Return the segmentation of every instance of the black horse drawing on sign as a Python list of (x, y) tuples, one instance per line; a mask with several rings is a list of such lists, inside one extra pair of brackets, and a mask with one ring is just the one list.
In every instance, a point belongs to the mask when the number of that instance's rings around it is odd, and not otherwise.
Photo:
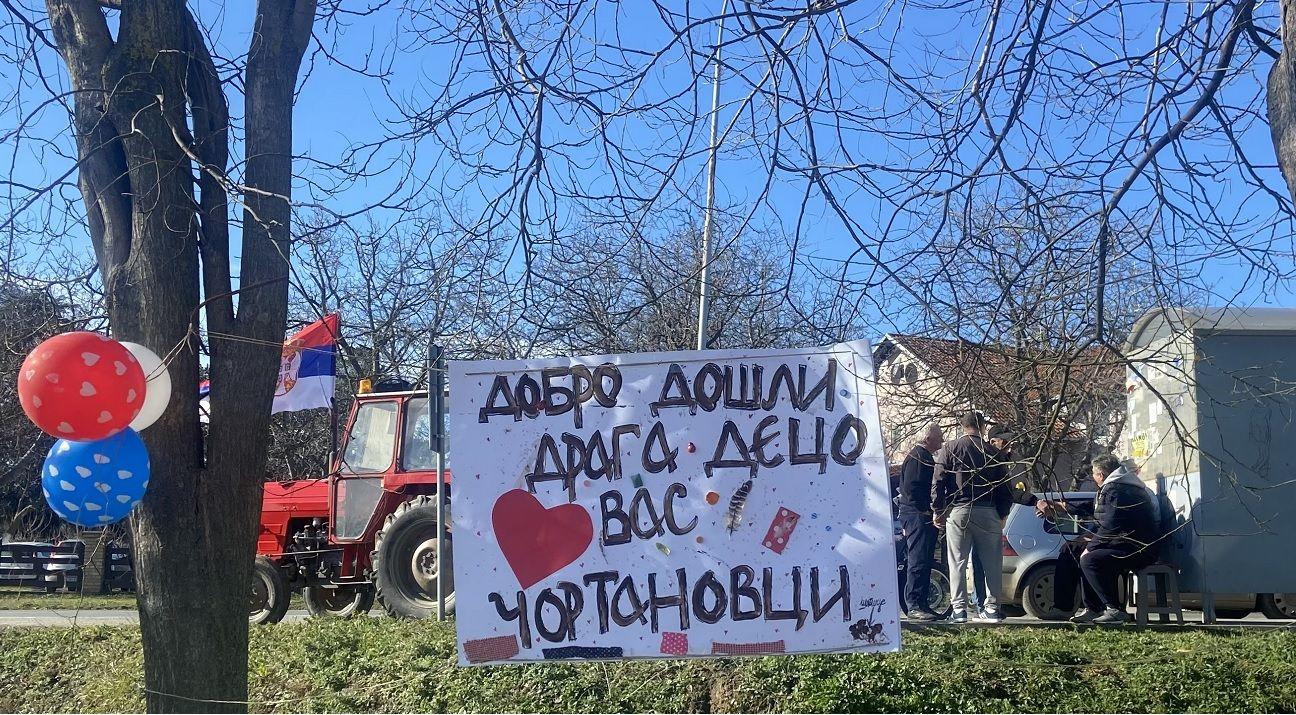
[(861, 619), (855, 623), (850, 628), (850, 632), (853, 638), (857, 640), (863, 640), (872, 645), (882, 644), (887, 642), (886, 636), (883, 632), (883, 626), (879, 623), (874, 623), (870, 620)]

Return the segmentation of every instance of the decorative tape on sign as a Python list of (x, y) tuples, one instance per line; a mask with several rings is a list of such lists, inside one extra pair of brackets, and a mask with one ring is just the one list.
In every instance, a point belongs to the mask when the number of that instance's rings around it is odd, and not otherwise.
[(765, 547), (778, 554), (782, 554), (787, 545), (800, 517), (797, 513), (781, 506), (773, 520), (762, 543)]
[(544, 659), (614, 659), (623, 657), (623, 649), (619, 647), (603, 647), (569, 646), (568, 647), (550, 648), (543, 649)]
[(688, 653), (688, 639), (687, 634), (675, 632), (663, 632), (662, 637), (661, 648), (660, 649), (662, 653), (673, 655), (684, 655)]
[(785, 652), (785, 644), (783, 640), (769, 642), (743, 643), (731, 643), (713, 642), (711, 652), (715, 655), (751, 655), (781, 653)]
[(464, 651), (469, 662), (476, 663), (509, 659), (519, 654), (519, 648), (517, 637), (512, 635), (470, 640), (464, 642)]

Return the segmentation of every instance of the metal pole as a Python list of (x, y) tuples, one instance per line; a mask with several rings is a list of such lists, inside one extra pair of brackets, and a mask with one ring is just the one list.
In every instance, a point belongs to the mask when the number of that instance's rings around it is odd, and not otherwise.
[[(331, 336), (335, 342), (334, 355), (334, 370), (333, 368), (335, 386), (333, 392), (329, 397), (329, 422), (330, 438), (329, 457), (327, 469), (331, 473), (338, 462), (338, 452), (337, 417), (336, 400), (337, 350), (336, 346), (339, 336), (335, 334)], [(328, 315), (325, 304), (322, 312), (326, 320)], [(339, 333), (341, 328), (339, 319)]]
[(436, 507), (437, 523), (436, 546), (438, 576), (436, 590), (438, 622), (445, 619), (445, 520), (445, 503), (443, 458), (444, 446), (443, 439), (444, 407), (443, 393), (444, 389), (444, 361), (442, 348), (434, 345), (431, 351), (429, 382), (429, 409), (430, 429), (436, 476)]
[(718, 151), (718, 118), (720, 87), (721, 57), (725, 15), (728, 7), (728, 0), (723, 1), (718, 25), (712, 82), (712, 104), (710, 122), (710, 138), (706, 185), (706, 199), (702, 243), (699, 310), (696, 348), (701, 351), (708, 347), (707, 332), (709, 317), (710, 285), (709, 278), (711, 255), (711, 244), (713, 239), (716, 168)]
[(338, 458), (336, 398), (336, 388), (335, 393), (330, 401), (329, 416), (330, 443), (329, 452), (328, 470), (331, 472), (333, 470)]

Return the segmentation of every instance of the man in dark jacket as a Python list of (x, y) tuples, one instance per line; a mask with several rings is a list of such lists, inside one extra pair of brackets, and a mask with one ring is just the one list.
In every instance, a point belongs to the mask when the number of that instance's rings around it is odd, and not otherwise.
[[(1003, 465), (1009, 483), (1012, 502), (1034, 508), (1039, 500), (1033, 493), (1031, 470), (1030, 464), (1016, 459), (1014, 452), (1014, 434), (1008, 427), (998, 426), (990, 430), (989, 443), (998, 453), (997, 463)], [(978, 612), (985, 611), (983, 604), (985, 600), (984, 585), (986, 581), (985, 572), (974, 545), (971, 557), (971, 564), (973, 587), (971, 602)]]
[(927, 426), (920, 441), (909, 451), (902, 464), (897, 505), (897, 515), (905, 538), (907, 568), (904, 600), (907, 605), (909, 620), (932, 621), (941, 617), (929, 609), (930, 572), (933, 565), (938, 532), (932, 522), (931, 497), (934, 463), (933, 452), (941, 448), (944, 438), (940, 427), (934, 423)]
[(1015, 435), (1008, 427), (1000, 426), (990, 430), (989, 443), (998, 451), (1000, 463), (1004, 465), (1011, 490), (1012, 502), (1034, 508), (1039, 500), (1033, 493), (1035, 479), (1032, 474), (1033, 469), (1031, 463), (1017, 459), (1015, 453)]
[(1055, 599), (1060, 610), (1073, 605), (1076, 581), (1081, 580), (1086, 611), (1071, 618), (1075, 623), (1121, 624), (1130, 618), (1118, 596), (1117, 583), (1122, 573), (1139, 569), (1155, 561), (1157, 545), (1161, 535), (1156, 497), (1138, 478), (1131, 466), (1124, 465), (1114, 456), (1106, 455), (1093, 460), (1093, 478), (1100, 488), (1091, 507), (1067, 503), (1063, 501), (1041, 502), (1046, 513), (1054, 513), (1060, 509), (1080, 517), (1092, 517), (1097, 526), (1091, 538), (1065, 545), (1055, 568)]
[(1007, 472), (997, 451), (983, 439), (984, 419), (979, 412), (970, 412), (960, 421), (965, 435), (945, 446), (939, 468), (940, 473), (934, 484), (932, 508), (936, 527), (945, 526), (953, 605), (950, 622), (967, 622), (967, 598), (966, 571), (971, 553), (975, 549), (984, 571), (982, 579), (986, 597), (976, 620), (987, 622), (1001, 622), (1003, 617), (998, 608), (1002, 585), (1002, 525), (1012, 505), (1012, 496), (1007, 480)]

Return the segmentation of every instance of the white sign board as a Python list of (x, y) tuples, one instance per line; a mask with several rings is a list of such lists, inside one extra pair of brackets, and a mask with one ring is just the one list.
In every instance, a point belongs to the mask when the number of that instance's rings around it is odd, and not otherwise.
[(452, 537), (460, 663), (465, 664), (582, 659), (647, 658), (839, 651), (890, 651), (899, 649), (898, 598), (888, 471), (883, 456), (869, 345), (861, 341), (805, 350), (684, 352), (518, 361), (453, 362), (450, 366), (453, 514)]

